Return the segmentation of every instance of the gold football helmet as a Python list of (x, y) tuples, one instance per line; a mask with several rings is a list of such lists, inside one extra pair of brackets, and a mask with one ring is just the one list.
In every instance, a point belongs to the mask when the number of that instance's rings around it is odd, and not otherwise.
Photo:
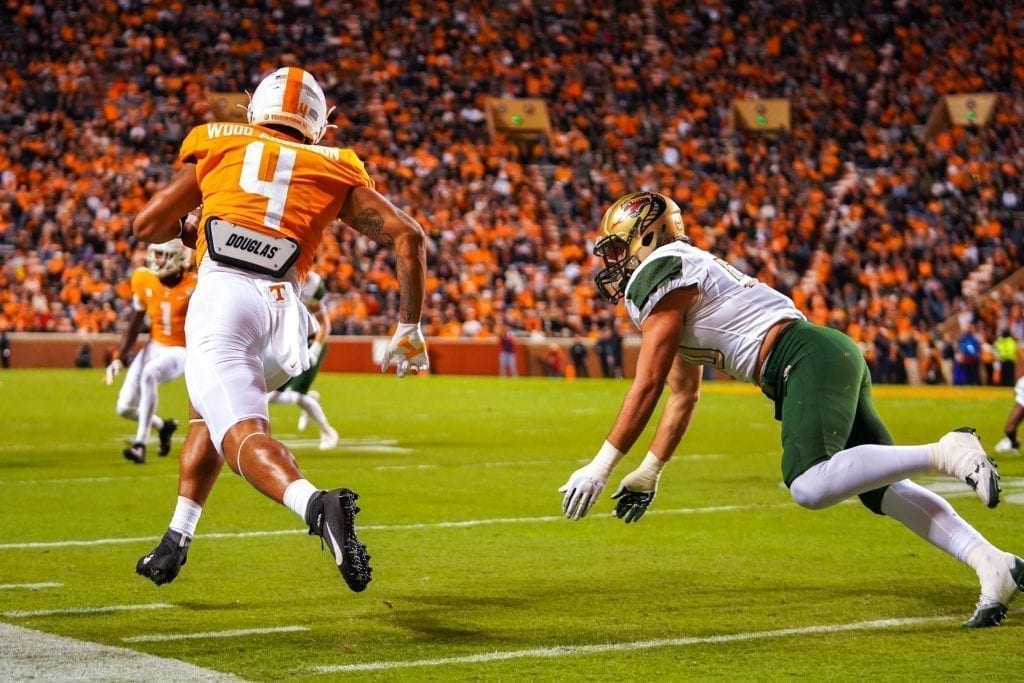
[(686, 238), (680, 209), (676, 203), (664, 195), (653, 192), (635, 192), (622, 197), (612, 204), (604, 215), (599, 231), (599, 237), (592, 252), (602, 259), (605, 267), (594, 276), (598, 289), (604, 297), (614, 303), (622, 297), (630, 275), (655, 249), (670, 242)]

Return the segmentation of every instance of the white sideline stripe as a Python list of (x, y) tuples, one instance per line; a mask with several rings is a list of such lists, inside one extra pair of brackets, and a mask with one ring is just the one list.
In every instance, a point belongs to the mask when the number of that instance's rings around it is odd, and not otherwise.
[(0, 680), (5, 681), (203, 681), (236, 681), (241, 680), (228, 674), (202, 668), (185, 662), (163, 658), (125, 648), (109, 646), (41, 632), (9, 624), (0, 623)]
[(547, 658), (632, 651), (668, 647), (681, 647), (708, 644), (724, 644), (736, 642), (864, 630), (878, 630), (953, 620), (950, 616), (899, 618), (782, 629), (700, 637), (687, 637), (590, 645), (570, 645), (442, 658), (401, 661), (382, 661), (343, 665), (323, 665), (312, 667), (311, 671), (318, 673), (340, 673), (388, 670), (406, 668), (481, 663), (527, 658)]
[[(457, 528), (466, 528), (502, 524), (524, 524), (557, 522), (565, 519), (560, 515), (537, 517), (501, 518), (394, 525), (359, 525), (359, 531), (392, 531)], [(152, 543), (153, 536), (84, 540), (8, 543), (0, 544), (0, 550), (35, 549), (44, 549), (66, 547), (87, 547), (103, 545), (141, 543)], [(648, 516), (683, 514), (699, 514), (793, 507), (792, 503), (715, 506), (700, 508), (684, 508), (672, 510), (654, 510), (647, 512)], [(259, 531), (208, 533), (199, 535), (200, 539), (233, 539), (302, 534), (306, 534), (306, 530), (292, 529)], [(607, 519), (613, 519), (609, 513)]]
[(148, 604), (122, 605), (113, 605), (93, 607), (71, 608), (44, 610), (36, 610), (24, 611), (18, 610), (2, 612), (3, 616), (9, 618), (23, 618), (64, 615), (98, 614), (115, 612), (136, 611), (145, 611), (170, 608), (174, 605), (162, 603), (150, 603)]
[(227, 630), (223, 631), (176, 634), (159, 634), (134, 636), (120, 638), (124, 643), (141, 643), (177, 641), (195, 639), (202, 639), (225, 638), (244, 636), (308, 631), (310, 627), (294, 625), (289, 626)]
[(0, 485), (13, 485), (17, 486), (28, 485), (78, 484), (121, 482), (136, 482), (143, 480), (177, 479), (178, 475), (174, 473), (130, 476), (110, 476), (94, 477), (60, 478), (40, 480), (33, 480), (29, 479), (21, 480), (14, 479), (10, 480), (0, 480)]
[(47, 588), (56, 588), (61, 587), (65, 584), (54, 582), (38, 582), (40, 583), (0, 584), (0, 590), (14, 590), (18, 589), (33, 590), (37, 590)]

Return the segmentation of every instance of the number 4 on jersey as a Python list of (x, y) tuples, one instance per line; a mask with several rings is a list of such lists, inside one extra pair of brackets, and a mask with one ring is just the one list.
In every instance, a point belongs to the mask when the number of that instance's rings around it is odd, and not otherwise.
[[(263, 221), (266, 227), (279, 230), (285, 208), (289, 186), (297, 154), (295, 150), (282, 146), (277, 149), (276, 162), (272, 179), (268, 181), (261, 179), (260, 174), (266, 145), (260, 141), (254, 141), (246, 145), (239, 185), (245, 192), (266, 197), (268, 201)], [(268, 165), (274, 161), (274, 153), (270, 152)]]

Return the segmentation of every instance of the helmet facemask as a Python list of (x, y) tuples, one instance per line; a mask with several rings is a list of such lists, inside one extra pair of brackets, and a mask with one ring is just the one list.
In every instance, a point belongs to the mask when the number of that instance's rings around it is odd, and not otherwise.
[(685, 234), (680, 209), (671, 199), (658, 193), (648, 192), (638, 192), (621, 197), (605, 212), (599, 232), (600, 236), (593, 249), (593, 253), (602, 259), (605, 267), (595, 275), (595, 282), (601, 295), (615, 304), (622, 298), (629, 278), (639, 265), (657, 248), (670, 242), (685, 238)]
[(168, 242), (150, 245), (147, 250), (147, 267), (155, 273), (158, 278), (164, 278), (181, 273), (187, 265), (186, 256), (186, 249), (180, 239), (175, 239)]
[(593, 253), (603, 260), (605, 267), (595, 275), (595, 282), (600, 293), (608, 300), (615, 304), (622, 296), (631, 273), (640, 265), (640, 259), (628, 252), (633, 236), (624, 239), (616, 234), (612, 234), (598, 240), (593, 249)]

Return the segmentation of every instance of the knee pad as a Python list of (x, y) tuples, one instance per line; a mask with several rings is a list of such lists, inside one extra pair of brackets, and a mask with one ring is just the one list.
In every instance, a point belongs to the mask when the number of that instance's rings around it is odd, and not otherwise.
[(865, 492), (857, 495), (864, 506), (877, 515), (882, 515), (886, 514), (882, 510), (882, 500), (888, 486)]
[(812, 510), (821, 509), (824, 507), (820, 496), (813, 486), (807, 486), (806, 481), (802, 484), (800, 476), (790, 484), (790, 493), (793, 500), (801, 507)]

